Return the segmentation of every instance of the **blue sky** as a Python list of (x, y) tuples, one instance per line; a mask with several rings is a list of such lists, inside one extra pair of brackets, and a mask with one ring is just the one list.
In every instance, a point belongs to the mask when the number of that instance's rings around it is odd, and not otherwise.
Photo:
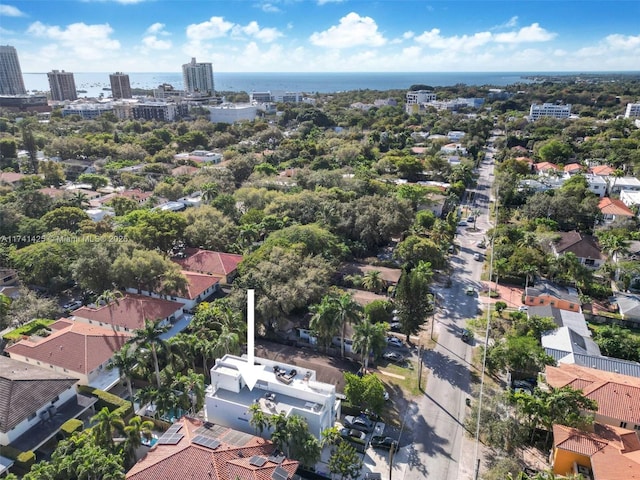
[(461, 71), (640, 71), (640, 0), (509, 1), (335, 0), (0, 0), (0, 43), (17, 47), (23, 72), (45, 72), (55, 68), (78, 72), (176, 72), (194, 56), (200, 61), (214, 62), (214, 72), (287, 72), (386, 71), (446, 72)]

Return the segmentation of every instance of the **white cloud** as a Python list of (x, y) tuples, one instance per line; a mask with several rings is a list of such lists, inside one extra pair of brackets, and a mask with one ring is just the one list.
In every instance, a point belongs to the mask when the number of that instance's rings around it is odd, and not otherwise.
[(165, 31), (165, 24), (158, 22), (156, 22), (147, 28), (146, 33), (149, 34), (157, 34), (168, 35), (168, 32)]
[(417, 43), (436, 49), (443, 49), (455, 51), (468, 51), (487, 44), (491, 41), (493, 35), (489, 32), (479, 32), (472, 35), (468, 35), (445, 37), (441, 35), (439, 29), (435, 28), (424, 32), (415, 38)]
[(0, 4), (0, 16), (15, 17), (22, 17), (27, 15), (21, 11), (16, 7), (10, 5)]
[(491, 28), (491, 30), (499, 30), (507, 28), (513, 28), (517, 27), (518, 23), (518, 16), (513, 16), (507, 21), (503, 23)]
[(500, 33), (495, 35), (495, 41), (499, 43), (514, 43), (537, 42), (544, 42), (549, 41), (556, 37), (557, 34), (550, 32), (543, 28), (538, 23), (534, 23), (529, 26), (523, 27), (517, 31)]
[(276, 13), (281, 12), (280, 8), (277, 7), (277, 6), (270, 3), (263, 3), (265, 4), (261, 4), (259, 8), (263, 11), (267, 13)]
[(169, 40), (163, 40), (154, 35), (150, 35), (145, 37), (144, 36), (142, 43), (147, 47), (154, 50), (167, 50), (172, 48), (172, 42)]
[(251, 21), (247, 26), (235, 25), (233, 28), (233, 33), (240, 36), (245, 35), (249, 36), (266, 43), (270, 43), (283, 36), (281, 32), (275, 28), (260, 28), (259, 24), (255, 21)]
[(191, 24), (187, 26), (186, 33), (187, 37), (191, 42), (198, 43), (202, 41), (226, 36), (234, 26), (232, 22), (225, 21), (223, 17), (217, 17), (213, 16), (207, 21), (197, 24)]
[(612, 48), (628, 50), (640, 49), (640, 35), (634, 36), (631, 35), (627, 36), (619, 34), (613, 34), (606, 37), (605, 40), (606, 44), (612, 47)]
[(371, 47), (376, 47), (385, 45), (387, 41), (382, 34), (378, 31), (378, 27), (375, 21), (370, 17), (362, 17), (354, 12), (352, 12), (340, 19), (339, 25), (332, 26), (327, 30), (320, 32), (314, 32), (310, 38), (311, 43), (317, 46), (333, 48), (346, 48), (364, 45)]
[(2, 27), (0, 27), (0, 34), (5, 35), (13, 35), (15, 32), (11, 30), (6, 29)]
[(403, 38), (406, 39), (410, 39), (414, 37), (415, 35), (416, 34), (412, 31), (408, 31), (403, 33)]
[(84, 23), (77, 23), (71, 24), (64, 28), (57, 26), (48, 26), (38, 21), (29, 26), (27, 33), (39, 37), (48, 39), (58, 43), (65, 48), (67, 52), (84, 60), (91, 60), (103, 58), (113, 51), (120, 50), (120, 42), (110, 37), (113, 31), (109, 24), (104, 24), (88, 25)]

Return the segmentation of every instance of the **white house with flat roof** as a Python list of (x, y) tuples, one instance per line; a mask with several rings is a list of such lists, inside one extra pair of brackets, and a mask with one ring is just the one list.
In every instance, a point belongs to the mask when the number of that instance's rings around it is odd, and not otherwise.
[[(255, 434), (255, 429), (249, 422), (251, 415), (248, 408), (256, 402), (267, 416), (284, 412), (285, 416), (297, 415), (302, 417), (307, 421), (310, 433), (321, 440), (321, 432), (331, 427), (340, 416), (341, 402), (337, 397), (335, 385), (317, 382), (315, 370), (303, 368), (277, 361), (255, 357), (254, 373), (258, 379), (253, 389), (249, 388), (240, 371), (247, 368), (247, 358), (228, 354), (217, 361), (211, 369), (211, 385), (207, 388), (205, 400), (205, 416), (207, 421), (248, 433)], [(265, 432), (270, 435), (270, 431)]]

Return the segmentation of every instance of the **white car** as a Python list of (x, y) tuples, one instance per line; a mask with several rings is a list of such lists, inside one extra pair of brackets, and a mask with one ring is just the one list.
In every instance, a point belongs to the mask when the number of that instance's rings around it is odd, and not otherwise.
[(394, 347), (398, 348), (402, 348), (404, 345), (402, 341), (396, 337), (392, 336), (388, 336), (387, 341), (388, 345)]
[(518, 307), (518, 311), (523, 312), (524, 312), (528, 311), (528, 307), (527, 305), (523, 305)]

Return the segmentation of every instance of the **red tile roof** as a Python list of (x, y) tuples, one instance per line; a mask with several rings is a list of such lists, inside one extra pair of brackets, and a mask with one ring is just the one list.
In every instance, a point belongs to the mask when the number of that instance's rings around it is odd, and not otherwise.
[(590, 168), (588, 173), (591, 173), (595, 175), (607, 176), (614, 172), (615, 171), (612, 167), (605, 165), (599, 165)]
[(541, 162), (534, 165), (534, 166), (537, 171), (544, 171), (552, 169), (557, 171), (562, 169), (553, 163), (548, 162)]
[(243, 258), (241, 255), (218, 252), (194, 248), (185, 249), (186, 258), (178, 259), (173, 259), (186, 270), (220, 276), (226, 276), (234, 272)]
[(118, 196), (124, 197), (138, 201), (145, 201), (153, 195), (153, 192), (146, 192), (139, 189), (132, 189), (130, 190), (125, 190), (120, 192)]
[(0, 183), (14, 183), (20, 180), (25, 177), (25, 175), (20, 173), (14, 172), (0, 172)]
[(633, 217), (634, 215), (632, 211), (621, 201), (617, 199), (613, 199), (608, 197), (604, 197), (599, 201), (598, 207), (603, 215), (607, 215), (624, 216)]
[(108, 305), (103, 305), (95, 308), (89, 307), (81, 307), (73, 312), (73, 316), (106, 324), (123, 327), (131, 330), (143, 328), (146, 320), (161, 320), (169, 317), (183, 307), (181, 303), (139, 295), (131, 294), (127, 294), (116, 302), (112, 302)]
[(546, 367), (547, 384), (555, 388), (560, 388), (568, 385), (572, 387), (581, 389), (586, 397), (596, 401), (598, 405), (598, 414), (607, 417), (640, 425), (640, 378), (633, 377), (584, 367), (573, 364), (559, 364), (558, 367)]
[(221, 278), (219, 277), (207, 274), (182, 270), (181, 273), (186, 277), (188, 284), (188, 290), (185, 298), (192, 300), (196, 298), (203, 292), (219, 283)]
[(184, 425), (179, 431), (183, 436), (176, 445), (157, 444), (140, 460), (127, 473), (126, 478), (134, 480), (263, 480), (270, 480), (277, 466), (287, 471), (290, 479), (298, 468), (298, 461), (284, 459), (279, 465), (267, 460), (262, 467), (250, 464), (251, 457), (256, 456), (269, 457), (275, 452), (275, 447), (270, 441), (251, 435), (242, 447), (231, 442), (231, 437), (238, 432), (225, 427), (215, 426), (220, 429), (216, 437), (221, 443), (215, 450), (192, 443), (192, 439), (199, 434), (196, 430), (204, 425), (200, 420), (184, 417), (176, 423)]
[(577, 163), (570, 163), (572, 164), (565, 165), (564, 168), (564, 172), (570, 173), (573, 172), (580, 171), (583, 169), (582, 165), (581, 165)]
[(49, 336), (38, 341), (22, 340), (6, 348), (7, 353), (22, 356), (86, 375), (111, 358), (130, 338), (130, 334), (92, 325), (64, 320), (60, 320), (52, 325), (54, 332)]
[[(621, 428), (595, 423), (593, 432), (584, 432), (577, 429), (559, 425), (553, 425), (554, 444), (555, 448), (590, 457), (591, 467), (594, 479), (603, 480), (635, 480), (640, 479), (640, 441), (635, 432)], [(564, 475), (570, 472), (556, 472)]]

